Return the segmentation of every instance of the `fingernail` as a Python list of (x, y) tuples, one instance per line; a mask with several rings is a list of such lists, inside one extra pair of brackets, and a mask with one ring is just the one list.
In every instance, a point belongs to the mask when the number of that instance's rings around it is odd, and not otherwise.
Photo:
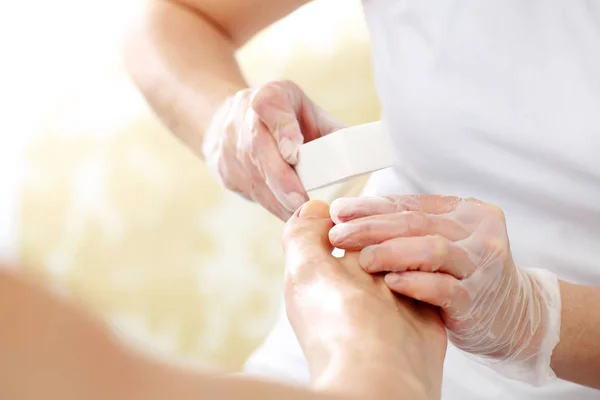
[(295, 165), (297, 162), (298, 154), (298, 150), (299, 146), (295, 145), (291, 140), (286, 137), (284, 137), (279, 140), (278, 145), (280, 153), (283, 159), (291, 165)]
[(298, 216), (300, 218), (306, 219), (315, 218), (329, 218), (329, 208), (328, 204), (323, 202), (317, 201), (309, 201), (302, 206), (299, 211)]
[(366, 246), (362, 244), (360, 239), (357, 240), (356, 236), (357, 232), (355, 224), (344, 223), (342, 224), (336, 225), (330, 230), (329, 235), (330, 243), (335, 246), (346, 249), (351, 248), (356, 250), (361, 249)]
[(359, 264), (362, 268), (373, 267), (374, 259), (374, 251), (376, 246), (369, 246), (361, 250), (359, 257)]
[(331, 211), (332, 220), (337, 224), (344, 221), (339, 217), (344, 216), (344, 212), (347, 207), (355, 201), (351, 198), (338, 198), (332, 202), (331, 207)]
[(404, 275), (400, 273), (390, 273), (384, 276), (385, 283), (389, 286), (392, 286), (396, 287), (403, 284), (407, 280), (405, 275)]
[(335, 225), (329, 232), (329, 237), (330, 241), (332, 244), (339, 243), (342, 238), (343, 238), (345, 227), (342, 223), (341, 225)]
[(286, 193), (276, 194), (276, 198), (285, 209), (291, 212), (294, 212), (301, 206), (305, 203), (307, 199), (299, 193), (292, 192), (294, 193)]

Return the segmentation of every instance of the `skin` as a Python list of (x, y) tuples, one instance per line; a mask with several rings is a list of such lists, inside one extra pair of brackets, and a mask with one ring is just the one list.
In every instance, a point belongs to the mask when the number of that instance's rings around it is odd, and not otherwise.
[(219, 378), (197, 371), (166, 364), (138, 354), (123, 346), (103, 324), (88, 315), (86, 311), (71, 301), (61, 300), (47, 291), (30, 277), (17, 273), (0, 272), (0, 351), (2, 358), (0, 365), (0, 398), (25, 400), (44, 399), (52, 400), (99, 399), (143, 399), (154, 400), (175, 398), (180, 400), (206, 398), (211, 399), (238, 399), (249, 398), (278, 399), (282, 398), (319, 400), (343, 398), (254, 381)]
[[(386, 282), (393, 291), (442, 307), (446, 325), (451, 332), (455, 327), (451, 316), (455, 309), (468, 308), (469, 296), (465, 296), (461, 282), (479, 268), (466, 253), (471, 250), (494, 249), (507, 274), (518, 268), (513, 264), (504, 215), (499, 207), (472, 199), (462, 199), (450, 196), (419, 195), (382, 198), (337, 199), (332, 205), (332, 217), (338, 225), (330, 231), (329, 238), (335, 247), (353, 251), (361, 251), (360, 261), (363, 268), (371, 273), (387, 273)], [(560, 340), (552, 352), (551, 367), (559, 378), (594, 388), (600, 389), (600, 316), (591, 305), (600, 303), (600, 288), (559, 281), (561, 313)], [(466, 202), (474, 203), (474, 207), (460, 218), (474, 221), (481, 217), (480, 225), (487, 228), (471, 230), (467, 225), (455, 225), (457, 211)], [(547, 327), (542, 318), (533, 334), (521, 339), (528, 341), (524, 353), (534, 351), (539, 344), (539, 336)], [(531, 331), (530, 318), (524, 318), (513, 325), (523, 324), (521, 332)], [(500, 358), (509, 357), (509, 353), (501, 352), (489, 355)], [(528, 300), (535, 304), (541, 300), (533, 298)], [(505, 332), (505, 323), (498, 331)], [(454, 342), (460, 347), (469, 344)], [(495, 330), (493, 323), (489, 328)]]
[[(414, 392), (406, 398), (439, 398), (441, 393), (442, 365), (446, 347), (446, 333), (437, 308), (393, 295), (380, 276), (372, 276), (361, 269), (358, 259), (359, 253), (347, 252), (343, 258), (336, 258), (330, 253), (333, 249), (328, 239), (328, 233), (333, 224), (329, 216), (329, 207), (323, 203), (315, 201), (306, 204), (288, 222), (284, 235), (284, 247), (288, 261), (285, 278), (285, 297), (289, 320), (309, 361), (311, 376), (318, 377), (315, 383), (317, 387), (340, 385), (339, 379), (329, 371), (343, 371), (338, 375), (345, 377), (343, 386), (366, 395), (372, 394), (370, 387), (362, 391), (363, 380), (351, 370), (360, 365), (371, 377), (368, 383), (375, 383), (380, 393), (397, 399), (399, 386)], [(318, 320), (319, 329), (314, 328)], [(303, 260), (300, 264), (293, 260)]]
[(225, 187), (259, 203), (281, 219), (286, 220), (309, 198), (292, 166), (296, 163), (299, 145), (344, 127), (342, 123), (326, 113), (310, 100), (298, 86), (288, 81), (271, 82), (261, 87), (249, 88), (243, 78), (235, 58), (235, 51), (255, 34), (308, 2), (296, 0), (181, 0), (163, 1), (155, 0), (149, 2), (145, 13), (132, 31), (125, 48), (124, 57), (131, 76), (155, 112), (169, 129), (205, 160), (207, 166)]
[[(296, 150), (299, 142), (313, 140), (342, 126), (338, 122), (332, 121), (291, 82), (276, 82), (261, 88), (248, 88), (234, 57), (235, 51), (257, 32), (283, 17), (307, 2), (295, 0), (172, 0), (150, 2), (147, 12), (140, 20), (125, 49), (125, 59), (132, 77), (153, 109), (170, 130), (206, 160), (207, 164), (226, 187), (258, 202), (280, 218), (286, 220), (307, 196), (291, 166), (296, 162)], [(598, 288), (560, 282), (563, 315), (559, 343), (552, 354), (552, 368), (561, 378), (593, 387), (600, 387), (598, 379), (600, 344), (595, 338), (600, 336), (600, 320), (586, 304), (594, 304), (600, 297)], [(418, 296), (430, 296), (433, 304), (445, 302), (438, 294), (418, 292)], [(449, 260), (443, 267), (458, 269), (461, 264)], [(367, 238), (364, 246), (378, 241)], [(436, 246), (425, 241), (420, 241), (422, 246)]]
[[(171, 399), (290, 399), (316, 400), (339, 399), (392, 399), (403, 398), (431, 400), (440, 398), (442, 366), (446, 345), (445, 331), (437, 311), (432, 307), (400, 299), (391, 293), (380, 278), (373, 278), (359, 267), (357, 253), (339, 261), (329, 254), (328, 231), (333, 224), (328, 216), (328, 205), (312, 201), (304, 207), (304, 217), (295, 217), (287, 224), (284, 245), (286, 252), (286, 301), (289, 315), (307, 357), (312, 373), (312, 390), (295, 388), (247, 379), (219, 376), (164, 363), (138, 354), (123, 346), (103, 324), (91, 317), (75, 303), (53, 295), (31, 277), (16, 270), (0, 269), (0, 398), (25, 400), (32, 399), (146, 399), (150, 400)], [(323, 298), (340, 300), (339, 307), (323, 306)]]

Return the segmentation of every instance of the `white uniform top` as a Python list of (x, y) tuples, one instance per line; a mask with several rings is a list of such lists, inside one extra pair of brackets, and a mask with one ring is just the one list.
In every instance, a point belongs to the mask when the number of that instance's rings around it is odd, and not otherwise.
[[(548, 269), (567, 281), (600, 286), (600, 1), (587, 0), (363, 0), (371, 36), (376, 77), (385, 121), (392, 136), (397, 157), (397, 168), (376, 174), (365, 190), (370, 194), (433, 193), (473, 197), (501, 206), (506, 213), (513, 254), (517, 265)], [(536, 388), (504, 378), (470, 360), (451, 345), (446, 358), (443, 395), (445, 400), (492, 399), (600, 399), (600, 392), (563, 381), (557, 381), (543, 388)], [(308, 382), (308, 370), (301, 351), (283, 314), (269, 338), (248, 362), (247, 370), (301, 383)]]

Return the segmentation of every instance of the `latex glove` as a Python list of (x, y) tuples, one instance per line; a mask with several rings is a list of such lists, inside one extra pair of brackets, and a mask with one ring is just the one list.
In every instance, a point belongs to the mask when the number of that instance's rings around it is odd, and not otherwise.
[[(372, 276), (361, 269), (358, 262), (358, 253), (346, 253), (343, 258), (334, 258), (327, 234), (334, 223), (329, 219), (329, 206), (324, 202), (312, 201), (307, 203), (289, 220), (285, 228), (283, 243), (286, 257), (285, 290), (286, 308), (291, 325), (307, 358), (313, 383), (317, 386), (331, 388), (333, 376), (342, 376), (351, 392), (353, 387), (363, 384), (380, 384), (394, 390), (387, 394), (396, 399), (404, 386), (410, 386), (418, 392), (427, 394), (427, 398), (440, 398), (442, 367), (447, 342), (445, 330), (437, 308), (394, 295), (385, 284), (382, 277)], [(374, 394), (369, 398), (379, 398)]]
[(287, 220), (297, 208), (309, 198), (292, 166), (296, 164), (300, 145), (344, 127), (344, 124), (325, 112), (309, 99), (297, 85), (289, 81), (276, 81), (257, 88), (245, 89), (226, 100), (213, 119), (205, 135), (203, 147), (203, 156), (210, 171), (229, 189), (259, 203), (281, 219)]
[(366, 198), (340, 199), (332, 204), (332, 217), (338, 224), (330, 231), (329, 238), (335, 247), (350, 250), (361, 250), (360, 265), (370, 273), (390, 272), (385, 278), (387, 284), (394, 291), (441, 307), (443, 317), (451, 342), (464, 351), (474, 355), (478, 361), (509, 377), (540, 385), (555, 376), (550, 366), (551, 353), (559, 340), (561, 307), (561, 298), (557, 277), (544, 270), (519, 268), (513, 261), (503, 212), (499, 207), (476, 200), (445, 196), (422, 195), (384, 198)]

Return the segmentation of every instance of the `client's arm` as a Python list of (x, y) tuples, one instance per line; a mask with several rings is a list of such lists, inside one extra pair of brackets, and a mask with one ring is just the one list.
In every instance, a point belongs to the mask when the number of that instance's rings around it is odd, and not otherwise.
[(73, 304), (52, 296), (18, 274), (0, 270), (0, 399), (71, 400), (142, 399), (146, 400), (249, 399), (298, 399), (313, 400), (342, 398), (367, 399), (439, 399), (442, 367), (446, 341), (444, 328), (435, 309), (398, 298), (392, 294), (379, 277), (370, 276), (361, 269), (355, 254), (348, 254), (342, 259), (333, 258), (327, 235), (332, 225), (326, 204), (310, 201), (287, 224), (284, 245), (286, 252), (286, 304), (292, 325), (307, 357), (313, 380), (313, 391), (246, 379), (210, 375), (154, 361), (123, 348), (106, 328)]
[(217, 377), (154, 361), (136, 354), (122, 347), (106, 328), (69, 302), (62, 301), (40, 289), (20, 276), (0, 271), (0, 398), (20, 400), (81, 400), (117, 400), (142, 399), (146, 400), (251, 399), (312, 399), (317, 400), (335, 398), (327, 395), (256, 381)]

